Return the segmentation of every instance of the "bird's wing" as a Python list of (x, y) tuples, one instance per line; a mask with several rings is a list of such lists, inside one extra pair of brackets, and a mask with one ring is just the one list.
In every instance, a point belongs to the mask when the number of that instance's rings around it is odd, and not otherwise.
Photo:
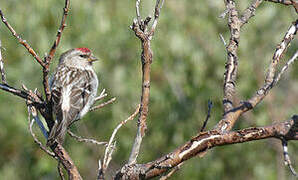
[(84, 109), (86, 112), (86, 107), (87, 105), (87, 112), (93, 100), (94, 88), (91, 83), (94, 75), (86, 70), (75, 69), (71, 69), (65, 66), (64, 69), (59, 70), (55, 75), (51, 89), (52, 91), (52, 97), (53, 109), (56, 116), (56, 121), (57, 121), (52, 129), (50, 134), (49, 139), (57, 139), (58, 142), (63, 143), (65, 134), (69, 126), (75, 121), (80, 118), (80, 114)]

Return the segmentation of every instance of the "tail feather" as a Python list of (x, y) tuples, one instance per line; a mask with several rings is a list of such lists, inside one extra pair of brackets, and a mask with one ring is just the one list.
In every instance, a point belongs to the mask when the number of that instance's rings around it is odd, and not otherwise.
[(60, 120), (56, 120), (56, 121), (50, 133), (47, 141), (47, 145), (50, 146), (54, 144), (56, 142), (63, 145), (65, 137), (68, 127), (69, 122), (66, 116), (67, 113), (63, 113), (63, 119), (59, 121)]

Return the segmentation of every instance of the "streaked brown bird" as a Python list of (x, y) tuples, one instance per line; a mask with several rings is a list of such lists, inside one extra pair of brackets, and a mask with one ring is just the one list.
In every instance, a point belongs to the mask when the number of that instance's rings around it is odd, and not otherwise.
[(98, 83), (98, 79), (92, 67), (93, 62), (97, 60), (97, 59), (91, 52), (88, 48), (78, 48), (74, 49), (71, 49), (62, 54), (55, 72), (50, 81), (51, 97), (51, 101), (55, 118), (55, 122), (53, 128), (52, 128), (48, 138), (47, 145), (50, 146), (56, 142), (58, 143), (63, 144), (68, 127), (74, 122), (80, 119), (88, 112), (90, 108), (93, 104), (97, 93)]

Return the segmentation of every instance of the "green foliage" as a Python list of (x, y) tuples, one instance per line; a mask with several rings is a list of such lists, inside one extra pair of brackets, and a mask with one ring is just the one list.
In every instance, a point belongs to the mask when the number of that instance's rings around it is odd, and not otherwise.
[[(153, 160), (181, 145), (198, 132), (206, 115), (208, 98), (213, 101), (214, 107), (207, 128), (211, 128), (220, 120), (222, 113), (222, 90), (224, 67), (226, 55), (224, 46), (219, 37), (220, 32), (228, 42), (229, 34), (226, 19), (217, 18), (225, 9), (222, 1), (171, 0), (165, 2), (155, 36), (152, 42), (154, 57), (152, 68), (152, 77), (150, 107), (148, 122), (148, 130), (142, 146), (139, 163)], [(135, 15), (135, 1), (110, 1), (88, 0), (86, 1), (71, 1), (71, 8), (64, 33), (52, 67), (56, 67), (58, 55), (70, 48), (87, 46), (92, 49), (101, 60), (95, 67), (101, 82), (100, 89), (105, 88), (111, 97), (117, 97), (117, 101), (102, 110), (90, 113), (72, 128), (77, 134), (107, 141), (116, 125), (127, 117), (133, 112), (140, 100), (141, 84), (140, 42), (129, 28)], [(286, 179), (291, 176), (288, 169), (283, 168), (281, 148), (276, 140), (266, 140), (255, 142), (221, 147), (213, 149), (203, 158), (194, 158), (185, 164), (180, 171), (175, 174), (171, 179), (235, 179), (239, 177), (243, 179)], [(56, 161), (47, 156), (35, 145), (27, 127), (27, 116), (25, 103), (21, 99), (1, 91), (0, 96), (0, 177), (4, 179), (58, 179)], [(239, 51), (239, 74), (237, 82), (238, 95), (243, 99), (249, 98), (263, 82), (265, 72), (276, 47), (296, 15), (292, 8), (265, 2), (257, 9), (256, 14), (242, 30)], [(21, 1), (11, 0), (1, 2), (1, 8), (9, 21), (21, 35), (42, 56), (48, 51), (54, 40), (60, 21), (64, 2), (60, 0), (44, 1), (37, 0)], [(280, 120), (285, 120), (298, 111), (297, 101), (298, 97), (297, 64), (293, 65), (278, 85), (256, 109), (241, 118), (235, 128), (267, 125)], [(26, 51), (10, 34), (1, 23), (0, 34), (2, 45), (7, 49), (3, 53), (9, 84), (19, 88), (23, 82), (31, 89), (37, 88), (42, 91), (42, 76), (40, 67)], [(103, 156), (103, 148), (79, 143), (67, 137), (65, 146), (85, 179), (92, 179), (96, 178), (97, 160)], [(117, 149), (110, 165), (113, 173), (127, 161), (136, 132), (136, 122), (129, 122), (119, 132), (117, 139)], [(141, 10), (143, 15), (151, 14), (155, 1), (143, 1)], [(292, 44), (284, 58), (284, 62), (298, 49), (297, 39)], [(291, 143), (290, 149), (294, 161), (298, 162), (298, 158), (294, 151), (298, 144)], [(245, 1), (237, 2), (242, 11), (249, 4)], [(37, 127), (34, 131), (42, 138)]]

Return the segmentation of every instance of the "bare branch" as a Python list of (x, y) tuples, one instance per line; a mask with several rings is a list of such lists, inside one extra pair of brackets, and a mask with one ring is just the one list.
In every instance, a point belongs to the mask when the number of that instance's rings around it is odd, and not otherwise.
[(161, 9), (162, 9), (164, 2), (164, 0), (161, 0), (161, 2), (160, 4), (160, 0), (157, 0), (156, 2), (154, 14), (154, 18), (153, 23), (151, 29), (150, 35), (149, 37), (151, 40), (153, 36), (157, 25)]
[(237, 74), (238, 66), (238, 59), (237, 52), (239, 44), (240, 36), (240, 21), (238, 17), (238, 12), (236, 8), (234, 0), (226, 0), (226, 5), (228, 10), (228, 24), (230, 31), (230, 40), (228, 45), (226, 49), (227, 53), (227, 60), (225, 68), (223, 89), (224, 95), (223, 100), (224, 112), (226, 112), (232, 109), (233, 107), (233, 99), (235, 95), (236, 78)]
[(65, 0), (65, 7), (63, 9), (63, 14), (60, 26), (57, 32), (56, 39), (52, 46), (52, 48), (50, 50), (48, 55), (45, 59), (46, 63), (50, 63), (55, 54), (56, 50), (56, 49), (58, 46), (60, 42), (62, 34), (63, 31), (66, 26), (66, 19), (68, 14), (70, 2), (70, 0)]
[(141, 57), (142, 67), (142, 85), (141, 106), (138, 121), (138, 128), (136, 137), (131, 152), (128, 162), (128, 164), (132, 164), (136, 163), (140, 148), (142, 140), (145, 135), (145, 132), (147, 128), (146, 122), (149, 109), (150, 85), (150, 77), (151, 65), (153, 57), (153, 53), (151, 49), (151, 45), (150, 42), (154, 34), (155, 30), (158, 20), (160, 12), (164, 2), (163, 0), (160, 5), (160, 0), (156, 0), (154, 20), (153, 24), (151, 28), (150, 32), (147, 32), (147, 26), (152, 17), (148, 16), (145, 20), (140, 22), (139, 13), (139, 0), (136, 0), (136, 5), (137, 19), (134, 19), (131, 29), (134, 31), (136, 36), (141, 40), (142, 44), (142, 53)]
[(55, 154), (59, 159), (59, 161), (63, 166), (67, 172), (68, 174), (68, 178), (71, 180), (82, 180), (82, 178), (74, 163), (68, 154), (62, 146), (63, 145), (57, 144), (54, 145), (50, 147)]
[(0, 14), (2, 21), (6, 26), (12, 34), (19, 42), (19, 43), (23, 45), (27, 50), (35, 59), (43, 68), (44, 66), (44, 64), (42, 60), (36, 53), (28, 43), (20, 37), (13, 28), (8, 22), (4, 16), (3, 12), (1, 11), (3, 10), (0, 10)]
[(2, 47), (2, 43), (0, 39), (0, 67), (1, 79), (3, 84), (7, 84), (5, 70), (4, 69), (4, 65), (2, 57), (2, 51), (1, 53)]
[(133, 114), (123, 121), (122, 120), (114, 130), (109, 140), (109, 142), (105, 150), (105, 152), (103, 160), (102, 165), (100, 169), (98, 177), (104, 177), (105, 172), (108, 167), (109, 164), (112, 158), (112, 154), (114, 150), (115, 144), (115, 142), (113, 143), (115, 137), (119, 129), (129, 121), (134, 119), (137, 114), (138, 114), (140, 109), (140, 105), (138, 105), (138, 106)]
[(201, 128), (200, 132), (203, 132), (211, 115), (210, 116), (212, 107), (213, 106), (212, 101), (208, 100), (208, 110), (207, 115), (202, 127)]
[(285, 165), (289, 167), (290, 170), (295, 177), (298, 177), (298, 176), (295, 170), (292, 165), (288, 151), (287, 141), (284, 139), (282, 139), (282, 143), (284, 158)]
[(138, 25), (141, 26), (142, 23), (140, 13), (139, 7), (140, 5), (140, 0), (136, 0), (136, 13)]
[(264, 0), (266, 1), (275, 3), (279, 3), (285, 5), (292, 5), (292, 1), (290, 0)]
[[(40, 148), (41, 149), (45, 152), (50, 156), (56, 159), (58, 159), (55, 154), (47, 149), (37, 138), (32, 128), (35, 120), (37, 116), (37, 112), (34, 106), (28, 105), (28, 116), (29, 126), (29, 130), (34, 140), (34, 141)], [(33, 118), (31, 121), (30, 118), (32, 113)]]
[(223, 34), (219, 34), (220, 38), (223, 43), (225, 48), (227, 47), (227, 44), (223, 36), (221, 35)]
[(241, 25), (239, 26), (242, 26), (247, 23), (250, 18), (254, 16), (255, 16), (255, 12), (257, 7), (264, 1), (262, 0), (254, 0), (250, 6), (246, 9), (240, 18), (241, 20)]
[(274, 124), (269, 126), (248, 128), (236, 131), (230, 131), (223, 134), (219, 132), (214, 130), (200, 133), (194, 137), (186, 143), (175, 150), (154, 161), (144, 164), (134, 164), (125, 166), (116, 174), (115, 179), (132, 179), (140, 177), (143, 177), (143, 179), (149, 179), (158, 176), (167, 171), (175, 167), (181, 163), (193, 157), (194, 157), (200, 153), (217, 146), (221, 146), (230, 144), (241, 143), (263, 139), (270, 138), (275, 138), (279, 139), (283, 138), (286, 140), (298, 140), (298, 116), (294, 115), (290, 120), (283, 122)]
[(184, 163), (183, 161), (182, 163), (181, 163), (174, 168), (166, 175), (161, 177), (160, 180), (166, 180), (171, 177), (174, 173), (181, 169), (181, 168)]
[(105, 102), (91, 108), (90, 109), (89, 111), (92, 111), (105, 107), (105, 106), (110, 104), (116, 101), (116, 97), (113, 98)]
[(260, 88), (254, 96), (247, 101), (244, 101), (238, 106), (225, 113), (223, 119), (218, 123), (214, 129), (221, 131), (229, 131), (234, 125), (237, 119), (244, 113), (252, 109), (259, 103), (264, 99), (269, 92), (274, 86), (275, 85), (274, 83), (276, 67), (283, 54), (286, 52), (287, 48), (290, 44), (297, 32), (298, 26), (298, 20), (295, 21), (290, 27), (286, 33), (282, 41), (277, 47), (274, 54), (271, 62), (267, 71), (267, 75), (266, 76), (264, 85)]
[(105, 89), (103, 89), (98, 97), (95, 98), (95, 102), (94, 103), (102, 99), (107, 96), (107, 93), (105, 93)]
[(64, 177), (63, 170), (61, 166), (61, 164), (62, 163), (58, 162), (57, 169), (61, 180), (62, 180), (66, 179)]
[(280, 72), (277, 76), (274, 81), (274, 85), (279, 81), (281, 77), (291, 64), (295, 62), (294, 61), (298, 58), (298, 50), (297, 50), (290, 60), (284, 65)]
[(6, 84), (0, 84), (0, 89), (1, 89), (12, 94), (20, 97), (26, 100), (28, 100), (32, 101), (33, 104), (40, 107), (45, 105), (43, 103), (38, 97), (32, 97), (28, 92), (18, 89), (17, 89)]
[(92, 143), (92, 144), (101, 145), (105, 145), (108, 143), (106, 142), (99, 142), (96, 140), (89, 138), (84, 138), (75, 134), (72, 132), (70, 131), (72, 130), (68, 130), (67, 133), (72, 137), (79, 142)]
[(63, 9), (63, 14), (60, 26), (57, 32), (56, 39), (49, 52), (48, 56), (46, 56), (44, 61), (43, 76), (43, 84), (47, 102), (49, 102), (51, 97), (50, 87), (49, 86), (49, 68), (51, 61), (55, 54), (56, 50), (56, 49), (58, 46), (59, 45), (62, 34), (63, 31), (66, 26), (66, 20), (68, 13), (69, 10), (70, 0), (65, 0), (65, 6)]

